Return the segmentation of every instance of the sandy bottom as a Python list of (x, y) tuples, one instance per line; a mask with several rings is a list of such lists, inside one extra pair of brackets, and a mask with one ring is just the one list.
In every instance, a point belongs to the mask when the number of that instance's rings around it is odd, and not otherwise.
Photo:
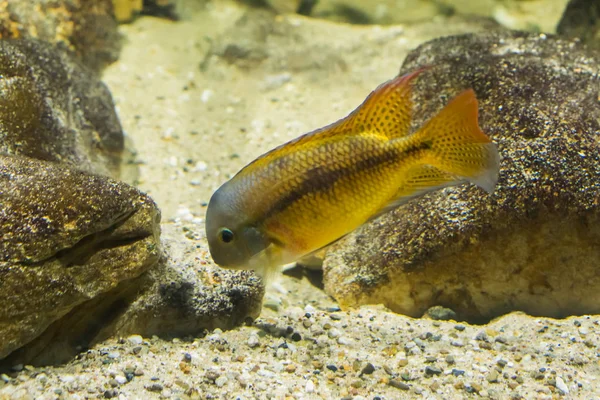
[[(65, 366), (48, 368), (17, 366), (15, 374), (0, 376), (0, 398), (99, 398), (306, 399), (335, 398), (364, 399), (489, 397), (494, 398), (600, 398), (599, 318), (586, 316), (559, 321), (512, 314), (484, 326), (410, 319), (373, 306), (343, 313), (319, 287), (319, 274), (293, 270), (270, 288), (263, 313), (255, 325), (226, 332), (207, 332), (205, 337), (188, 337), (171, 341), (136, 336), (112, 339), (100, 344)], [(189, 220), (195, 223), (199, 240), (203, 240), (203, 218), (210, 195), (225, 180), (258, 155), (287, 140), (341, 118), (358, 105), (376, 85), (396, 75), (406, 54), (420, 43), (441, 35), (481, 30), (481, 24), (457, 19), (441, 19), (412, 26), (366, 27), (327, 24), (298, 17), (283, 17), (278, 21), (294, 27), (295, 42), (287, 48), (268, 48), (272, 55), (257, 65), (243, 69), (208, 54), (222, 32), (228, 31), (245, 10), (225, 0), (178, 23), (145, 17), (121, 28), (126, 41), (121, 59), (106, 71), (104, 77), (114, 96), (123, 127), (135, 151), (139, 174), (125, 178), (150, 194), (162, 210), (165, 229)], [(309, 62), (291, 64), (289, 51), (295, 44), (304, 51)]]

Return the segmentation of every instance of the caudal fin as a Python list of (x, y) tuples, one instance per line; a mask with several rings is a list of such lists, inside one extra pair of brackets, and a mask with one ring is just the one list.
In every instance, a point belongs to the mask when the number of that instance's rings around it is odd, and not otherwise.
[(482, 132), (478, 125), (478, 103), (473, 90), (469, 88), (457, 96), (437, 115), (415, 134), (415, 139), (430, 144), (427, 159), (427, 163), (439, 169), (460, 179), (464, 179), (484, 189), (489, 193), (493, 192), (498, 179), (499, 167), (499, 154), (495, 143), (486, 135)]

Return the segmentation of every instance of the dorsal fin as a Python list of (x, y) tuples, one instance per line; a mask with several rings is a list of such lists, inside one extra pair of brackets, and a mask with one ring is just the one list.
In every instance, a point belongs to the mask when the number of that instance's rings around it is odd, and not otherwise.
[(411, 82), (427, 68), (422, 68), (408, 74), (397, 77), (382, 84), (370, 94), (360, 106), (344, 120), (343, 125), (351, 131), (361, 135), (375, 135), (384, 140), (407, 136), (409, 132), (412, 113)]

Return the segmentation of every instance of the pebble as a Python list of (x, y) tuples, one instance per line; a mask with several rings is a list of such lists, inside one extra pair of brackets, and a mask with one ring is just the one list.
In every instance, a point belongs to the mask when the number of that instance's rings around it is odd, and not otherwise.
[(498, 382), (499, 374), (496, 370), (493, 370), (487, 375), (486, 379), (488, 382), (493, 383)]
[(247, 341), (247, 345), (251, 348), (253, 348), (258, 347), (260, 343), (259, 340), (258, 336), (254, 335), (250, 335)]
[(341, 336), (341, 331), (340, 331), (337, 329), (333, 328), (328, 331), (328, 337), (331, 338), (336, 338)]
[(226, 376), (222, 375), (220, 377), (215, 380), (215, 382), (216, 386), (220, 388), (224, 386), (228, 381), (228, 379)]
[(307, 380), (305, 387), (305, 392), (308, 393), (314, 393), (315, 389), (315, 386), (313, 381), (309, 379), (310, 380)]
[(567, 395), (569, 394), (569, 390), (568, 387), (563, 379), (559, 376), (556, 379), (556, 387), (562, 394)]
[(464, 346), (464, 342), (461, 340), (456, 339), (451, 341), (451, 345), (457, 347), (462, 347)]
[(442, 371), (439, 367), (435, 366), (428, 366), (426, 367), (425, 368), (425, 375), (428, 376), (439, 375), (443, 372)]
[(452, 369), (452, 375), (457, 376), (457, 377), (465, 374), (465, 371), (464, 370), (456, 369)]
[(127, 338), (127, 340), (128, 342), (133, 345), (141, 345), (143, 341), (143, 339), (141, 335), (132, 335)]
[(373, 364), (371, 363), (367, 363), (361, 372), (361, 375), (367, 374), (368, 375), (372, 374), (375, 370), (375, 368)]
[(112, 351), (107, 354), (107, 357), (111, 359), (116, 359), (120, 357), (120, 353), (117, 351)]
[(465, 326), (461, 324), (458, 324), (454, 326), (454, 330), (455, 329), (459, 331), (463, 331), (465, 330)]
[(411, 387), (407, 384), (401, 381), (394, 379), (392, 379), (389, 381), (389, 385), (396, 388), (404, 390), (409, 390), (410, 388)]

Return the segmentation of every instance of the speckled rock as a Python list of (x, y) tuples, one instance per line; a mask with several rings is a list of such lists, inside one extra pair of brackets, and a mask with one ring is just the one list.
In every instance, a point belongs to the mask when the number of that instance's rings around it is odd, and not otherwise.
[(1, 0), (0, 5), (0, 38), (30, 38), (44, 40), (70, 50), (89, 67), (97, 71), (106, 65), (117, 60), (120, 49), (120, 40), (117, 28), (117, 23), (113, 15), (113, 7), (112, 0), (96, 0), (92, 1), (80, 0)]
[[(151, 199), (128, 185), (104, 177), (91, 175), (54, 163), (36, 160), (26, 157), (0, 155), (0, 230), (2, 237), (0, 244), (0, 340), (0, 359), (39, 336), (33, 350), (28, 350), (25, 361), (29, 361), (52, 346), (52, 338), (58, 336), (65, 342), (82, 340), (79, 334), (94, 329), (91, 320), (102, 320), (98, 304), (100, 297), (110, 304), (120, 299), (113, 291), (122, 290), (119, 285), (135, 278), (157, 263), (159, 256), (159, 212)], [(43, 333), (54, 322), (73, 312), (78, 305), (83, 305), (84, 311), (78, 310), (78, 318), (60, 324)]]
[(583, 42), (595, 47), (600, 47), (600, 1), (596, 0), (571, 0), (568, 4), (557, 28), (557, 33), (568, 37), (581, 39)]
[[(164, 260), (147, 274), (144, 290), (121, 317), (114, 323), (113, 333), (122, 336), (137, 333), (147, 336), (157, 335), (168, 338), (195, 335), (206, 329), (229, 329), (257, 318), (260, 314), (264, 292), (264, 285), (253, 273), (224, 270), (215, 266), (211, 261), (205, 243), (187, 237), (192, 228), (178, 224), (169, 223), (163, 226), (162, 243), (166, 255)], [(204, 227), (198, 227), (199, 232)]]
[(119, 178), (120, 164), (124, 145), (123, 135), (110, 93), (104, 84), (88, 71), (77, 63), (66, 53), (45, 42), (35, 40), (14, 39), (0, 41), (0, 120), (0, 153), (27, 156), (38, 159), (63, 163), (82, 170)]
[(368, 303), (382, 303), (397, 312), (420, 317), (430, 306), (439, 305), (455, 310), (459, 319), (483, 320), (514, 310), (522, 310), (531, 314), (560, 317), (565, 315), (600, 312), (600, 242), (599, 207), (600, 191), (599, 104), (598, 57), (576, 43), (539, 35), (515, 33), (491, 33), (443, 38), (426, 43), (411, 53), (402, 67), (403, 73), (424, 65), (433, 66), (417, 81), (415, 93), (416, 113), (415, 126), (420, 125), (462, 89), (472, 87), (479, 98), (480, 126), (498, 143), (502, 158), (499, 184), (492, 196), (472, 185), (444, 189), (415, 200), (367, 225), (334, 247), (327, 255), (324, 264), (326, 290), (346, 308)]

